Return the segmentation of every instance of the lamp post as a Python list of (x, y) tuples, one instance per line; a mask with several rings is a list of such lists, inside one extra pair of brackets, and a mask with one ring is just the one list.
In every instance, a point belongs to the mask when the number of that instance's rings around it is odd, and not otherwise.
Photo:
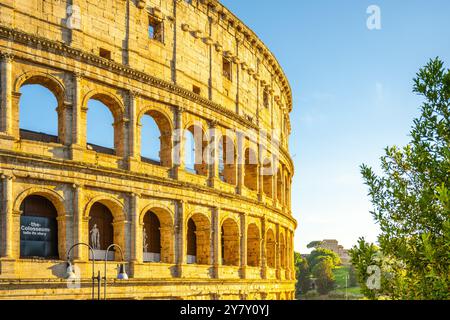
[(107, 249), (105, 253), (104, 266), (104, 300), (106, 300), (107, 284), (107, 270), (108, 252), (109, 252), (111, 248), (116, 247), (118, 248), (121, 254), (122, 262), (119, 268), (119, 272), (117, 278), (119, 280), (128, 280), (128, 276), (125, 270), (124, 261), (124, 257), (122, 248), (119, 245), (115, 244), (111, 244)]
[(94, 251), (92, 247), (88, 244), (84, 243), (76, 243), (68, 250), (67, 255), (67, 279), (75, 279), (76, 277), (75, 273), (73, 269), (73, 265), (71, 262), (70, 258), (70, 254), (73, 249), (74, 248), (78, 246), (83, 245), (88, 247), (91, 253), (93, 258), (92, 261), (92, 277), (91, 275), (92, 281), (92, 300), (94, 300), (95, 284), (95, 280), (99, 281), (98, 282), (99, 287), (98, 294), (98, 300), (100, 300), (100, 271), (98, 271), (98, 274), (96, 278), (95, 273), (95, 266)]

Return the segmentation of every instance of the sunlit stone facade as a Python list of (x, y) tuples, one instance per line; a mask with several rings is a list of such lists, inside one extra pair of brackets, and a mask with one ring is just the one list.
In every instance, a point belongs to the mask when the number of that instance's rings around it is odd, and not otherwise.
[[(1, 99), (0, 127), (1, 219), (0, 298), (28, 298), (89, 299), (91, 295), (90, 281), (92, 256), (87, 246), (75, 247), (70, 257), (81, 273), (81, 288), (68, 288), (66, 278), (67, 251), (74, 243), (89, 243), (102, 255), (109, 244), (114, 243), (122, 247), (129, 279), (125, 281), (114, 280), (121, 257), (117, 250), (111, 257), (117, 262), (107, 262), (108, 298), (163, 299), (293, 299), (295, 288), (293, 247), (296, 224), (291, 211), (291, 184), (294, 170), (288, 149), (292, 103), (290, 87), (276, 59), (252, 31), (217, 1), (150, 0), (146, 1), (116, 0), (1, 0), (0, 5)], [(32, 84), (40, 85), (51, 91), (57, 100), (58, 135), (54, 136), (26, 130), (19, 126), (21, 87)], [(114, 149), (95, 146), (87, 142), (88, 102), (93, 99), (102, 102), (110, 111), (114, 119)], [(149, 115), (156, 123), (162, 136), (154, 145), (159, 148), (159, 160), (154, 162), (141, 156), (141, 118)], [(45, 247), (31, 250), (25, 239), (26, 230), (36, 227), (36, 221), (44, 221), (55, 237), (48, 237)], [(194, 136), (195, 165), (187, 170), (185, 136), (190, 133)], [(103, 270), (103, 263), (97, 261), (97, 270)]]

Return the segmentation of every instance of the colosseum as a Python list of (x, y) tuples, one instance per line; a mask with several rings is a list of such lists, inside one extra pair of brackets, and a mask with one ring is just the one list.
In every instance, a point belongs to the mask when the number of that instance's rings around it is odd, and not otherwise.
[[(0, 116), (0, 165), (1, 185), (0, 299), (90, 299), (99, 295), (113, 299), (295, 299), (295, 272), (293, 254), (294, 234), (297, 224), (291, 213), (291, 186), (294, 170), (288, 147), (292, 101), (290, 86), (276, 58), (249, 28), (217, 0), (1, 0), (0, 5), (1, 105)], [(88, 128), (100, 127), (100, 119), (92, 116), (93, 102), (105, 107), (112, 119), (108, 124), (112, 147), (90, 141)], [(32, 119), (26, 123), (25, 101), (31, 102), (31, 107), (40, 108), (44, 100), (32, 93), (31, 87), (49, 91), (55, 102), (50, 112), (33, 110)], [(156, 123), (160, 135), (151, 141), (144, 136), (146, 120)], [(55, 133), (37, 131), (26, 125), (54, 121)], [(158, 156), (150, 157), (143, 153), (145, 142)]]

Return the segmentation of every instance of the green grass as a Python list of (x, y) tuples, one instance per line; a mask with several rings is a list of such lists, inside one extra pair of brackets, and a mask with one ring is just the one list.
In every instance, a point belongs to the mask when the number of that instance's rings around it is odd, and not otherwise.
[(346, 286), (346, 277), (349, 273), (350, 267), (348, 266), (339, 266), (333, 269), (333, 273), (335, 277), (336, 283), (339, 289), (340, 288), (345, 288)]
[[(339, 266), (334, 269), (333, 268), (333, 272), (337, 286), (336, 290), (333, 291), (337, 292), (340, 292), (345, 293), (346, 281), (346, 276), (349, 274), (350, 270), (350, 266)], [(361, 294), (359, 286), (355, 287), (352, 287), (347, 289), (347, 293), (350, 294), (359, 295)]]

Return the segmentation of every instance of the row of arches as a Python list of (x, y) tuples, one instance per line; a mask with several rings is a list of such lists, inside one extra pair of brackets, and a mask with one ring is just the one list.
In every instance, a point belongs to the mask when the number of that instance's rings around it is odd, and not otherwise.
[[(31, 258), (57, 259), (64, 256), (64, 252), (58, 252), (59, 244), (59, 239), (63, 238), (60, 234), (65, 232), (58, 224), (58, 218), (61, 214), (51, 199), (42, 194), (33, 194), (25, 197), (20, 206), (21, 213), (20, 240), (20, 258)], [(146, 211), (142, 219), (142, 240), (143, 262), (175, 263), (174, 254), (174, 224), (170, 213), (160, 208), (154, 208)], [(89, 243), (101, 257), (111, 243), (123, 243), (123, 239), (119, 239), (123, 233), (116, 229), (120, 227), (114, 216), (110, 204), (102, 201), (93, 203), (89, 208), (89, 230)], [(186, 263), (191, 264), (210, 265), (212, 257), (212, 240), (210, 219), (199, 212), (189, 217), (186, 223), (185, 239), (186, 243)], [(262, 234), (257, 224), (251, 222), (247, 227), (247, 266), (261, 267), (261, 255), (264, 251), (268, 268), (276, 268), (276, 243), (274, 231), (270, 228), (266, 231), (266, 244), (262, 249)], [(220, 251), (221, 259), (220, 264), (226, 266), (240, 266), (241, 237), (239, 223), (235, 220), (228, 217), (223, 220), (220, 225)], [(285, 236), (280, 232), (280, 266), (287, 269)], [(32, 230), (35, 234), (26, 233)], [(36, 233), (42, 233), (36, 237)]]
[[(18, 124), (20, 137), (27, 140), (37, 140), (43, 142), (54, 142), (64, 143), (67, 135), (63, 107), (66, 102), (63, 86), (53, 79), (42, 76), (33, 76), (23, 81), (20, 86), (19, 113), (16, 120)], [(88, 94), (84, 99), (82, 104), (86, 106), (85, 127), (85, 141), (87, 148), (102, 153), (125, 157), (125, 132), (124, 117), (125, 109), (121, 102), (107, 94), (102, 93)], [(169, 168), (173, 166), (175, 161), (173, 136), (174, 128), (170, 115), (158, 110), (147, 110), (137, 116), (136, 142), (137, 156), (143, 161)], [(266, 196), (279, 200), (280, 203), (287, 204), (290, 184), (289, 174), (285, 167), (280, 167), (277, 171), (270, 174), (262, 174), (263, 169), (274, 165), (275, 160), (269, 155), (264, 160), (258, 159), (256, 149), (248, 146), (244, 149), (243, 164), (243, 186), (252, 191), (262, 191)], [(200, 125), (192, 124), (187, 124), (183, 131), (183, 147), (184, 154), (181, 160), (186, 170), (197, 175), (208, 176), (210, 168), (208, 164), (209, 156), (207, 151), (210, 137)], [(225, 135), (220, 135), (216, 148), (218, 165), (218, 177), (221, 181), (234, 186), (238, 186), (238, 176), (239, 160), (235, 139)]]

